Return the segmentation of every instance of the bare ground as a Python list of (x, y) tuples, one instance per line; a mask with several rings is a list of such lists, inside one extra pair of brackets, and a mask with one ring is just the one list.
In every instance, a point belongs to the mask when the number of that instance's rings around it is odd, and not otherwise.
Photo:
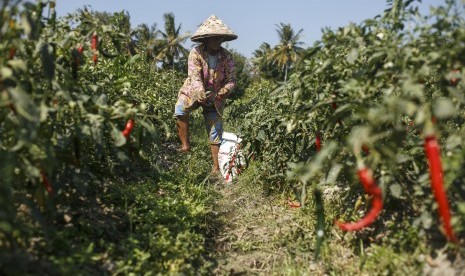
[[(214, 271), (215, 275), (371, 275), (384, 271), (382, 263), (389, 261), (381, 256), (379, 260), (374, 262), (379, 264), (379, 268), (373, 267), (369, 268), (361, 265), (364, 261), (349, 245), (345, 236), (336, 229), (331, 230), (331, 239), (327, 241), (319, 260), (315, 260), (314, 226), (309, 215), (299, 208), (293, 208), (284, 198), (265, 196), (258, 185), (241, 183), (227, 184), (218, 179), (214, 184), (219, 196), (214, 207), (211, 228), (209, 248), (216, 262), (216, 267)], [(442, 250), (438, 250), (434, 257), (429, 255), (420, 255), (415, 258), (424, 267), (419, 271), (414, 268), (400, 269), (399, 273), (410, 271), (415, 271), (421, 275), (450, 275), (465, 276), (465, 262), (459, 255), (451, 261)], [(369, 256), (371, 251), (368, 247), (364, 255)], [(406, 257), (405, 264), (409, 262)]]
[[(212, 225), (216, 234), (212, 237), (211, 249), (214, 253), (217, 264), (215, 275), (252, 275), (257, 274), (261, 275), (294, 274), (290, 271), (283, 271), (282, 267), (288, 267), (292, 262), (309, 261), (311, 254), (303, 252), (293, 257), (293, 245), (286, 243), (296, 237), (310, 235), (294, 221), (293, 216), (298, 210), (290, 207), (286, 202), (278, 198), (266, 197), (251, 185), (225, 184), (220, 181), (216, 185), (220, 196), (214, 207), (213, 213), (215, 217), (216, 225)], [(312, 275), (321, 271), (317, 263), (308, 265), (309, 272), (313, 270)]]

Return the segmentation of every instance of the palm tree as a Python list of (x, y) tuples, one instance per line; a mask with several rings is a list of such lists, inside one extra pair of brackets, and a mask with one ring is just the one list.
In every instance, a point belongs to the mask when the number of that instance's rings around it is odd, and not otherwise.
[(279, 71), (274, 67), (272, 63), (273, 63), (272, 59), (273, 51), (269, 43), (263, 42), (255, 52), (254, 50), (252, 62), (254, 67), (254, 74), (258, 73), (263, 77), (273, 79), (279, 75)]
[(153, 24), (150, 28), (146, 23), (140, 25), (134, 30), (133, 35), (134, 39), (138, 48), (143, 50), (147, 59), (151, 60), (155, 60), (156, 55), (154, 54), (156, 42), (158, 35), (157, 25)]
[(254, 51), (253, 56), (254, 56), (253, 61), (253, 63), (256, 67), (261, 68), (269, 64), (270, 62), (271, 55), (272, 51), (271, 47), (269, 43), (263, 42), (259, 47), (258, 49)]
[(188, 33), (180, 34), (181, 24), (177, 27), (176, 27), (174, 14), (170, 13), (165, 13), (164, 16), (165, 25), (164, 27), (164, 31), (157, 31), (161, 35), (161, 39), (158, 39), (156, 45), (157, 50), (156, 57), (157, 61), (161, 61), (164, 68), (169, 67), (174, 68), (175, 63), (182, 58), (186, 58), (188, 55), (188, 50), (181, 45), (186, 41), (190, 34)]
[(281, 24), (276, 26), (278, 27), (277, 31), (280, 41), (278, 45), (274, 48), (272, 56), (273, 63), (277, 63), (284, 71), (284, 81), (287, 82), (287, 74), (292, 64), (296, 63), (299, 57), (303, 50), (300, 46), (304, 43), (299, 40), (304, 29), (300, 29), (296, 34), (290, 24), (279, 23)]

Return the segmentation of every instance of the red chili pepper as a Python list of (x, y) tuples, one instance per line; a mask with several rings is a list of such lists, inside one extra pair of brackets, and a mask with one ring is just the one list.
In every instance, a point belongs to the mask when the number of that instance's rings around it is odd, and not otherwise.
[(96, 50), (97, 50), (98, 38), (97, 32), (94, 32), (92, 36), (91, 43), (91, 49)]
[(451, 217), (450, 212), (449, 206), (446, 194), (444, 190), (443, 177), (442, 164), (441, 166), (440, 148), (435, 135), (430, 135), (425, 138), (424, 149), (428, 160), (430, 175), (431, 186), (437, 203), (439, 207), (439, 213), (442, 219), (443, 227), (444, 227), (447, 239), (451, 241), (457, 241), (450, 222)]
[(316, 137), (315, 143), (317, 151), (318, 153), (321, 149), (321, 138), (319, 132), (317, 132)]
[[(452, 86), (456, 86), (458, 83), (459, 79), (454, 77), (450, 79), (450, 83)], [(455, 69), (451, 71), (454, 73), (459, 73), (460, 71), (459, 69)]]
[(292, 201), (289, 199), (287, 201), (288, 206), (292, 208), (300, 208), (301, 206), (300, 202)]
[(124, 130), (122, 132), (123, 134), (126, 138), (129, 137), (130, 134), (134, 126), (134, 120), (130, 119), (129, 119), (126, 124), (126, 126)]
[(371, 154), (370, 153), (370, 151), (368, 147), (364, 144), (363, 144), (361, 148), (362, 148), (363, 152), (367, 155)]
[[(336, 110), (337, 108), (337, 103), (336, 102), (332, 102), (331, 105), (333, 110)], [(339, 119), (338, 121), (337, 119), (337, 124), (342, 125), (342, 121)]]
[(97, 49), (98, 41), (98, 37), (97, 32), (94, 32), (92, 36), (91, 43), (91, 49), (94, 51), (92, 60), (93, 58), (94, 65), (96, 65), (98, 61)]
[(336, 110), (337, 108), (337, 103), (336, 102), (332, 102), (331, 105), (333, 110)]
[(78, 46), (77, 48), (72, 50), (72, 74), (74, 79), (77, 79), (78, 77), (78, 70), (80, 65), (80, 61), (82, 57), (83, 48), (82, 46)]
[(9, 51), (9, 59), (13, 59), (16, 53), (16, 48), (12, 47), (11, 47)]
[(40, 174), (41, 178), (43, 186), (44, 186), (48, 193), (49, 194), (53, 194), (53, 189), (47, 177), (46, 173), (42, 170), (41, 169)]
[(370, 210), (363, 218), (356, 222), (350, 223), (343, 223), (339, 221), (336, 221), (336, 225), (341, 229), (347, 231), (356, 231), (361, 229), (373, 223), (381, 212), (383, 208), (382, 196), (382, 192), (380, 188), (376, 185), (373, 179), (371, 170), (365, 167), (358, 170), (358, 175), (359, 179), (363, 186), (367, 194), (373, 196), (372, 201), (372, 207)]
[(17, 112), (15, 107), (11, 102), (9, 105), (8, 103), (8, 108), (15, 114), (17, 114)]
[(80, 64), (80, 60), (82, 59), (82, 56), (84, 49), (82, 45), (79, 45), (77, 48), (77, 53), (78, 53), (75, 57), (75, 61), (77, 66), (81, 65)]

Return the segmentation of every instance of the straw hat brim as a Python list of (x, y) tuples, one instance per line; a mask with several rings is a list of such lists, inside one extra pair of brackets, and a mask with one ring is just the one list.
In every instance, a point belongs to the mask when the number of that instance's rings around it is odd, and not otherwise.
[(201, 42), (208, 38), (213, 37), (223, 37), (225, 41), (230, 41), (238, 38), (238, 36), (225, 24), (218, 18), (214, 15), (212, 15), (202, 23), (194, 34), (191, 38), (192, 41), (197, 42)]
[(231, 41), (237, 39), (238, 37), (237, 35), (229, 34), (205, 34), (203, 35), (199, 35), (195, 36), (195, 35), (191, 37), (191, 41), (196, 42), (203, 42), (207, 39), (213, 37), (223, 37), (224, 41)]

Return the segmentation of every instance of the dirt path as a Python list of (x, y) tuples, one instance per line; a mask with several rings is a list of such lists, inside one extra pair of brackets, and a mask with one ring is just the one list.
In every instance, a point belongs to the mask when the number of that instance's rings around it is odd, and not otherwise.
[[(311, 212), (297, 208), (291, 208), (283, 198), (266, 196), (262, 194), (262, 190), (258, 185), (241, 183), (233, 184), (215, 183), (219, 196), (214, 207), (214, 217), (213, 234), (211, 246), (217, 264), (214, 274), (219, 275), (328, 275), (328, 270), (335, 274), (358, 275), (371, 275), (370, 271), (377, 271), (373, 268), (366, 270), (360, 267), (361, 260), (341, 237), (336, 232), (332, 233), (331, 241), (320, 260), (315, 260), (315, 244), (313, 219)], [(423, 275), (456, 275), (465, 276), (465, 262), (459, 257), (451, 262), (443, 252), (444, 249), (435, 251), (437, 255), (434, 259), (430, 256), (424, 256), (425, 260), (420, 261), (425, 263), (422, 271)]]
[(236, 184), (217, 184), (220, 197), (216, 204), (214, 213), (217, 223), (216, 234), (213, 238), (212, 250), (216, 252), (217, 267), (215, 273), (220, 275), (281, 274), (293, 273), (288, 269), (297, 269), (293, 272), (298, 272), (303, 262), (310, 264), (306, 269), (314, 272), (318, 269), (316, 264), (311, 264), (312, 253), (307, 247), (307, 252), (301, 252), (310, 244), (303, 242), (299, 244), (299, 240), (307, 240), (312, 233), (299, 226), (294, 217), (298, 210), (290, 207), (278, 198), (265, 197), (257, 186)]

